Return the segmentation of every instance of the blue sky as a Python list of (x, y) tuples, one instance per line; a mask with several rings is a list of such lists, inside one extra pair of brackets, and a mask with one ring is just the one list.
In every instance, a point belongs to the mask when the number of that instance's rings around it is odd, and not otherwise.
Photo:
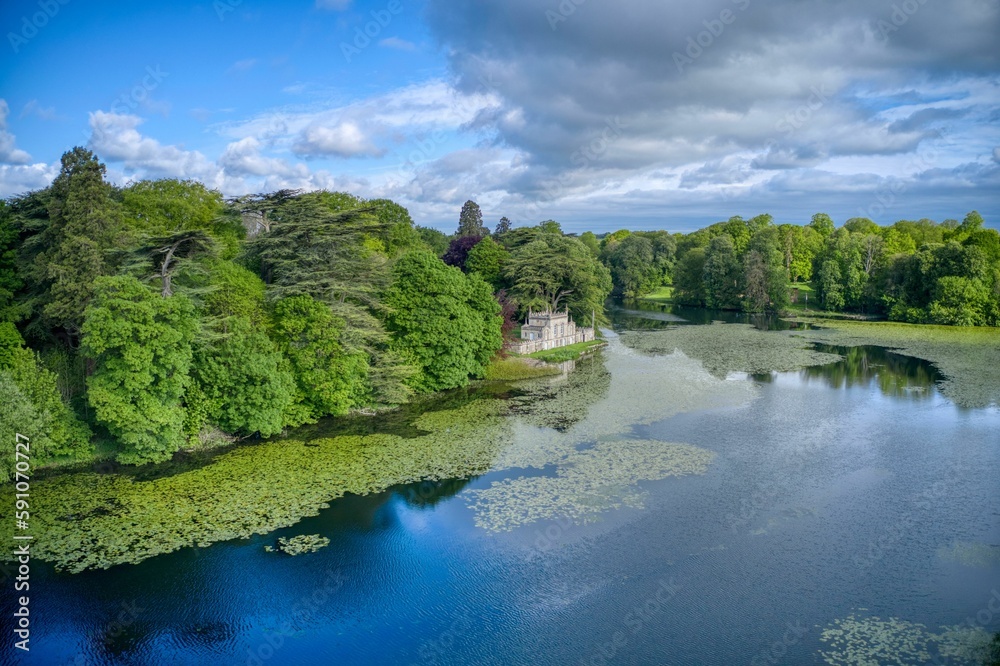
[(123, 3), (76, 0), (4, 3), (0, 13), (4, 39), (0, 51), (0, 196), (46, 186), (57, 172), (60, 154), (74, 145), (87, 145), (105, 161), (115, 182), (162, 177), (197, 178), (229, 195), (291, 187), (344, 190), (366, 197), (389, 197), (408, 207), (416, 222), (452, 231), (464, 200), (477, 199), (489, 225), (505, 215), (522, 225), (555, 218), (569, 231), (656, 228), (687, 230), (734, 215), (772, 214), (777, 221), (805, 223), (814, 212), (828, 212), (839, 222), (860, 215), (888, 224), (898, 219), (958, 218), (977, 208), (995, 228), (1000, 220), (1000, 0), (804, 3), (791, 0), (713, 0), (701, 2), (562, 0), (481, 0), (477, 2), (327, 0), (277, 3), (258, 0)]

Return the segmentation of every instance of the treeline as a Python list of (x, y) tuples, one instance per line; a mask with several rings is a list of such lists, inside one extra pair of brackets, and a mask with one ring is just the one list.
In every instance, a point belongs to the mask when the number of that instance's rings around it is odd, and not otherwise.
[[(16, 431), (31, 438), (34, 463), (93, 460), (95, 454), (129, 464), (163, 461), (184, 445), (217, 444), (252, 435), (268, 436), (325, 416), (396, 406), (418, 393), (458, 387), (481, 375), (526, 307), (570, 307), (582, 315), (603, 317), (602, 305), (612, 285), (609, 273), (580, 242), (550, 228), (511, 230), (469, 250), (457, 269), (440, 259), (465, 242), (467, 228), (457, 239), (414, 225), (406, 209), (389, 200), (363, 200), (345, 193), (282, 191), (228, 199), (193, 181), (153, 180), (117, 187), (105, 181), (105, 168), (91, 152), (79, 147), (63, 155), (61, 171), (50, 187), (0, 201), (0, 387), (5, 395), (0, 413), (0, 437), (12, 442)], [(14, 456), (3, 455), (0, 478), (10, 477)]]
[(871, 314), (897, 321), (967, 326), (1000, 324), (1000, 233), (984, 227), (983, 219), (975, 210), (959, 221), (903, 220), (884, 228), (865, 218), (852, 218), (838, 229), (827, 214), (815, 214), (807, 225), (775, 224), (769, 214), (746, 219), (735, 217), (689, 234), (675, 234), (667, 241), (659, 233), (618, 231), (603, 238), (595, 251), (611, 269), (616, 293), (630, 298), (648, 293), (660, 285), (673, 283), (673, 300), (685, 304), (756, 312), (779, 311), (788, 306), (789, 288), (803, 282), (812, 284), (816, 306), (828, 310)]

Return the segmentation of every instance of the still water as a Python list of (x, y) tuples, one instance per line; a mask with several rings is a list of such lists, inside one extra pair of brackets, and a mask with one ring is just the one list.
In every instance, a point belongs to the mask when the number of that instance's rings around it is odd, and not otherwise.
[[(32, 572), (32, 650), (26, 659), (4, 639), (4, 663), (79, 664), (790, 664), (857, 663), (857, 636), (870, 648), (880, 640), (911, 664), (904, 647), (923, 640), (938, 663), (971, 663), (933, 640), (955, 624), (996, 633), (1000, 626), (1000, 411), (960, 409), (936, 392), (937, 370), (926, 362), (870, 348), (822, 348), (845, 360), (800, 371), (713, 379), (728, 398), (651, 420), (624, 408), (629, 439), (682, 443), (715, 454), (705, 472), (636, 483), (641, 502), (623, 502), (581, 522), (550, 515), (500, 531), (483, 530), (472, 507), (477, 492), (511, 480), (557, 475), (555, 467), (508, 468), (472, 478), (406, 485), (368, 496), (345, 496), (317, 515), (275, 533), (157, 556), (141, 563), (69, 576), (35, 561)], [(642, 374), (650, 364), (610, 334), (610, 346), (572, 371), (607, 376), (606, 388), (571, 428), (595, 430), (594, 441), (579, 445), (582, 452), (600, 440), (600, 418), (649, 378)], [(634, 309), (616, 312), (616, 328), (633, 330), (716, 320), (727, 315)], [(277, 537), (320, 533), (332, 541), (324, 550), (292, 558), (264, 551)], [(673, 400), (693, 361), (677, 354), (657, 360), (664, 401)], [(370, 419), (317, 427), (407, 430), (413, 409), (375, 423)], [(838, 645), (821, 635), (846, 619), (856, 631)], [(477, 399), (475, 389), (441, 397), (441, 404)], [(10, 595), (4, 594), (4, 615), (12, 611)]]

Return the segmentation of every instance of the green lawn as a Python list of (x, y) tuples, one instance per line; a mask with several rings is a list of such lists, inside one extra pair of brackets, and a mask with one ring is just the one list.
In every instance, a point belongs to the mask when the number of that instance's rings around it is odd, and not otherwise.
[(504, 359), (494, 359), (485, 370), (483, 379), (490, 381), (512, 381), (535, 378), (545, 376), (560, 374), (559, 368), (552, 366), (538, 366), (529, 364), (523, 357), (509, 357)]
[(528, 357), (552, 363), (558, 363), (579, 358), (583, 353), (605, 344), (604, 340), (593, 340), (586, 342), (578, 343), (553, 349), (541, 351), (526, 355)]
[(661, 286), (652, 292), (637, 299), (641, 300), (657, 302), (671, 302), (672, 298), (673, 286)]

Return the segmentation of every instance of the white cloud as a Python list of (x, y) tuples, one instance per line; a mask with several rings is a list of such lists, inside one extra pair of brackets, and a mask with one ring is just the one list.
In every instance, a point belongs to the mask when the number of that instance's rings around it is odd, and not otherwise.
[(7, 120), (9, 113), (9, 108), (5, 99), (0, 99), (0, 163), (18, 165), (29, 163), (31, 158), (27, 152), (16, 147), (16, 136), (7, 131)]
[(42, 188), (47, 187), (59, 172), (59, 166), (40, 163), (29, 165), (20, 165), (0, 164), (0, 196), (8, 196)]
[(302, 131), (293, 147), (295, 153), (305, 156), (334, 156), (347, 158), (356, 157), (376, 157), (382, 155), (386, 152), (376, 147), (355, 122), (346, 121), (333, 126), (326, 126), (319, 124), (313, 125)]
[(259, 176), (309, 178), (309, 169), (303, 164), (293, 166), (281, 159), (263, 156), (260, 151), (261, 145), (255, 137), (248, 137), (229, 144), (217, 162), (227, 173), (238, 176), (254, 175)]
[(123, 162), (126, 167), (146, 175), (157, 177), (200, 178), (210, 183), (215, 181), (217, 169), (201, 152), (185, 150), (176, 146), (160, 144), (157, 140), (142, 135), (137, 128), (144, 120), (137, 116), (96, 111), (90, 114), (91, 137), (89, 144), (102, 159)]

